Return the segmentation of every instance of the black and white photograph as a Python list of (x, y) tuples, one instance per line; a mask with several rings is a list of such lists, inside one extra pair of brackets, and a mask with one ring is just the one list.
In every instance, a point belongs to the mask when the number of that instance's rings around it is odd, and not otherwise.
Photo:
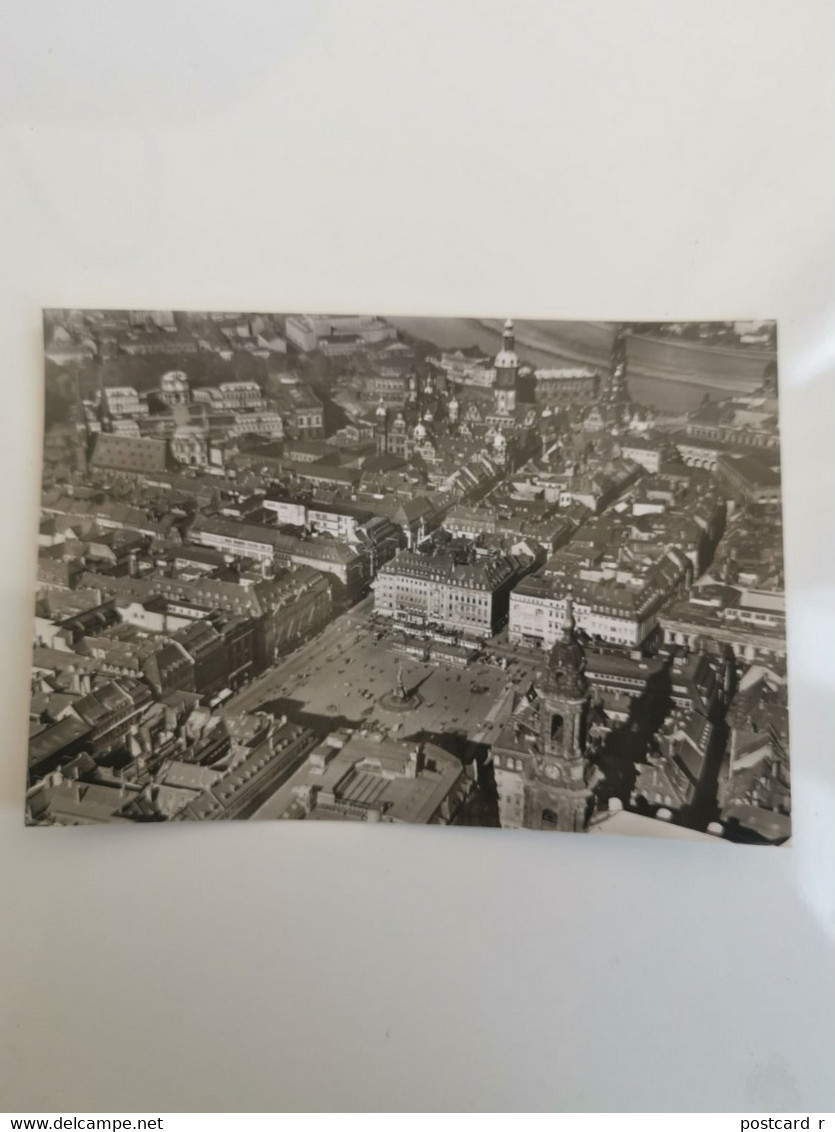
[(684, 1132), (832, 1132), (835, 1107), (835, 272), (835, 5), (825, 0), (525, 0), (240, 0), (233, 4), (10, 3), (0, 36), (1, 488), (3, 523), (0, 669), (0, 1103), (10, 1127), (135, 1132), (273, 1132), (350, 1116), (368, 1132), (391, 1117), (559, 1124), (559, 1132), (661, 1131), (675, 1113)]
[(776, 324), (772, 321), (625, 323), (483, 318), (63, 309), (44, 311), (45, 425), (31, 680), (26, 821), (41, 826), (227, 820), (403, 823), (645, 836), (775, 846), (791, 840), (791, 814)]

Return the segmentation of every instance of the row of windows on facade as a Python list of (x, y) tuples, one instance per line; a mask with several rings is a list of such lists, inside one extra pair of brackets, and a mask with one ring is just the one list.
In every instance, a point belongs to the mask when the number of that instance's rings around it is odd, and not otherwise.
[(784, 620), (783, 616), (771, 613), (761, 613), (750, 611), (729, 609), (725, 611), (725, 615), (728, 620), (753, 621), (765, 623), (772, 626), (782, 624)]
[[(565, 599), (554, 600), (521, 594), (513, 593), (512, 598), (513, 605), (533, 605), (535, 609), (535, 616), (541, 616), (543, 610), (552, 611), (555, 616), (563, 616), (565, 612)], [(575, 616), (589, 617), (592, 621), (596, 621), (603, 617), (628, 618), (630, 614), (617, 607), (606, 605), (575, 603), (573, 607)]]
[[(446, 595), (442, 594), (436, 595), (441, 597), (446, 596), (449, 603), (456, 602), (460, 604), (470, 604), (485, 607), (490, 604), (490, 598), (468, 593), (463, 594), (456, 591), (447, 591)], [(419, 603), (424, 595), (416, 595), (412, 587), (396, 585), (387, 587), (381, 590), (381, 595), (391, 599), (393, 590), (395, 595), (401, 598), (410, 598)]]
[[(430, 580), (425, 580), (425, 574), (413, 574), (408, 571), (390, 569), (381, 575), (381, 581), (388, 586), (395, 585), (406, 586), (410, 589), (421, 588), (426, 589), (430, 587), (435, 588), (440, 584), (451, 585), (445, 575), (433, 575)], [(487, 588), (484, 584), (475, 583), (458, 582), (457, 588), (483, 590)]]
[[(446, 586), (442, 591), (437, 583), (405, 582), (394, 580), (382, 574), (380, 581), (382, 589), (386, 591), (395, 590), (399, 593), (413, 594), (417, 591), (428, 593), (450, 592), (460, 594), (463, 588)], [(468, 597), (472, 596), (471, 590), (468, 586), (465, 592)], [(483, 591), (485, 587), (473, 587), (476, 592)]]

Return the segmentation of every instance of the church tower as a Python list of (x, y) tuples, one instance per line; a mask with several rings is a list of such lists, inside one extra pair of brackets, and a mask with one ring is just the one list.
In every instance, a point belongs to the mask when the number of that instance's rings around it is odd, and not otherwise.
[(631, 398), (628, 390), (627, 379), (627, 361), (625, 333), (623, 326), (618, 326), (613, 343), (611, 369), (606, 396), (606, 401), (611, 415), (618, 419), (624, 419), (628, 417), (631, 404)]
[(113, 423), (108, 400), (106, 394), (102, 376), (100, 373), (99, 378), (99, 387), (97, 413), (100, 424), (100, 430), (103, 432), (109, 432), (113, 431)]
[(458, 420), (460, 404), (454, 392), (447, 405), (448, 418), (451, 425), (455, 425)]
[(502, 347), (495, 359), (495, 408), (497, 413), (504, 416), (514, 416), (516, 405), (516, 386), (519, 367), (519, 362), (515, 349), (515, 337), (513, 322), (508, 318), (504, 325), (502, 340)]
[(74, 377), (74, 397), (73, 414), (75, 426), (74, 461), (75, 471), (82, 477), (86, 476), (88, 468), (88, 458), (91, 448), (90, 428), (85, 406), (80, 391), (80, 380), (77, 371)]
[(375, 412), (375, 435), (377, 452), (381, 454), (388, 451), (388, 413), (382, 397), (381, 398)]
[(538, 752), (532, 761), (530, 776), (525, 783), (524, 814), (523, 824), (527, 828), (563, 831), (578, 831), (584, 829), (587, 821), (592, 795), (586, 780), (586, 750), (589, 704), (588, 687), (584, 672), (585, 659), (582, 647), (577, 639), (569, 594), (566, 603), (566, 611), (562, 634), (552, 648), (545, 676), (537, 690), (539, 695), (539, 721)]

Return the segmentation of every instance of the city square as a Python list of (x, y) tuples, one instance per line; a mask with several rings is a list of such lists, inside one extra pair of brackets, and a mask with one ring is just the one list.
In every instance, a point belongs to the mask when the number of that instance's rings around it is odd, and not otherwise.
[(577, 323), (154, 311), (53, 311), (45, 314), (47, 406), (30, 720), (28, 819), (34, 824), (245, 819), (408, 821), (561, 831), (647, 832), (720, 840), (779, 845), (791, 835), (776, 334), (774, 323)]

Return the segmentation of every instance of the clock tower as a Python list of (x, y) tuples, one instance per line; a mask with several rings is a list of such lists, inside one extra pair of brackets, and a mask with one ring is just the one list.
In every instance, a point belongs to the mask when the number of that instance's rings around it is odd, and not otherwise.
[(516, 389), (519, 361), (515, 349), (515, 337), (513, 322), (508, 318), (504, 325), (502, 340), (502, 348), (496, 356), (494, 364), (495, 372), (495, 407), (498, 414), (505, 416), (513, 416), (516, 408)]
[(567, 831), (578, 831), (585, 828), (592, 792), (587, 783), (586, 747), (589, 704), (588, 687), (584, 673), (585, 659), (582, 647), (577, 639), (569, 594), (566, 600), (565, 620), (561, 636), (555, 643), (549, 656), (548, 666), (538, 687), (539, 707), (538, 748), (529, 760), (524, 788), (524, 811), (523, 824), (525, 828)]

